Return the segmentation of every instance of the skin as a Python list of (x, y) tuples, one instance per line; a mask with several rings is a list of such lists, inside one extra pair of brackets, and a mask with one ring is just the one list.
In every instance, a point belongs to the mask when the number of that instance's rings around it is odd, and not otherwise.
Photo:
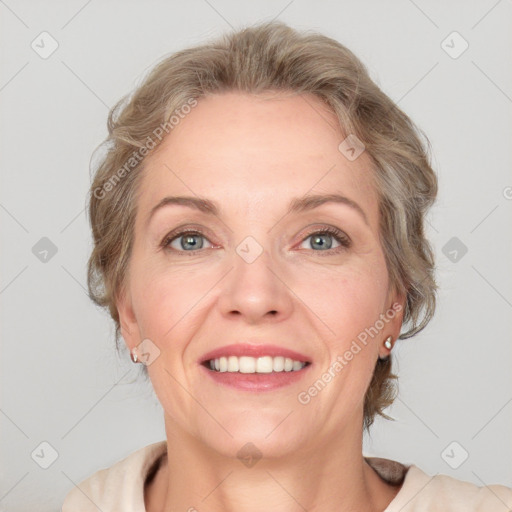
[[(370, 160), (366, 153), (350, 162), (337, 148), (345, 137), (334, 114), (314, 96), (279, 93), (252, 95), (231, 92), (203, 98), (147, 159), (138, 199), (133, 249), (126, 286), (117, 302), (124, 339), (131, 350), (148, 337), (161, 352), (147, 369), (164, 414), (169, 457), (164, 457), (153, 482), (145, 488), (147, 511), (175, 510), (244, 511), (383, 511), (400, 489), (384, 482), (362, 457), (363, 401), (378, 357), (390, 354), (382, 344), (390, 334), (395, 341), (400, 333), (403, 313), (397, 313), (328, 384), (306, 406), (298, 402), (298, 393), (307, 390), (358, 337), (394, 304), (406, 303), (391, 287), (380, 241), (377, 195), (371, 179)], [(254, 393), (219, 385), (203, 372), (197, 361), (211, 350), (249, 337), (290, 348), (309, 356), (313, 363), (306, 378), (275, 391)], [(360, 204), (369, 222), (347, 204), (327, 203), (309, 211), (284, 215), (290, 200), (304, 195), (339, 193)], [(213, 217), (182, 205), (169, 205), (157, 211), (146, 226), (149, 212), (163, 197), (173, 195), (203, 196), (219, 204), (220, 214)], [(175, 238), (167, 251), (160, 247), (167, 234), (181, 226), (206, 232), (194, 238), (197, 249), (193, 255), (180, 245), (188, 237)], [(235, 250), (248, 235), (259, 243), (264, 252), (250, 265)], [(262, 453), (262, 458), (250, 469), (241, 463), (236, 454), (249, 441)], [(312, 235), (329, 226), (337, 228), (352, 241), (348, 249), (330, 235), (323, 235), (320, 246)]]

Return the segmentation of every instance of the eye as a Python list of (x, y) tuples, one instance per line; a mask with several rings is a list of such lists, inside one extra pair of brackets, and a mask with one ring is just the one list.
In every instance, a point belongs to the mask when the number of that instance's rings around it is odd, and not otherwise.
[[(322, 229), (310, 232), (306, 238), (304, 238), (302, 243), (310, 239), (311, 250), (315, 252), (323, 252), (336, 253), (348, 248), (352, 245), (348, 236), (338, 229), (331, 227), (326, 227)], [(182, 231), (174, 232), (166, 236), (160, 245), (165, 249), (177, 252), (194, 252), (202, 249), (215, 247), (200, 230), (184, 230)], [(339, 245), (333, 248), (333, 238)], [(206, 247), (204, 241), (206, 240), (210, 247)]]
[[(311, 232), (303, 241), (303, 243), (310, 239), (311, 239), (310, 243), (311, 249), (317, 252), (339, 252), (350, 247), (351, 243), (350, 239), (341, 231), (336, 228), (331, 227), (327, 227), (323, 229)], [(339, 244), (338, 246), (333, 248), (333, 239)]]
[(162, 242), (162, 247), (180, 252), (191, 252), (205, 248), (204, 245), (203, 240), (209, 240), (199, 231), (193, 231), (189, 230), (171, 234), (166, 236)]

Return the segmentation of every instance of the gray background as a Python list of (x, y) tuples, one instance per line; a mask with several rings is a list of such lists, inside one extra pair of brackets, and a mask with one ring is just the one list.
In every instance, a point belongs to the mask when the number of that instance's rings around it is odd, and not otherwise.
[[(512, 185), (510, 144), (512, 132), (512, 4), (511, 0), (451, 1), (274, 1), (194, 0), (186, 2), (72, 0), (39, 2), (0, 0), (1, 189), (0, 194), (1, 250), (0, 300), (1, 304), (1, 462), (0, 510), (58, 510), (67, 491), (101, 467), (107, 467), (140, 447), (165, 438), (162, 411), (149, 385), (145, 385), (126, 354), (116, 355), (112, 322), (85, 295), (85, 267), (91, 244), (84, 206), (90, 180), (89, 161), (93, 150), (105, 137), (108, 108), (140, 82), (141, 78), (162, 56), (243, 24), (277, 18), (297, 28), (316, 29), (346, 44), (367, 64), (374, 79), (428, 135), (433, 145), (433, 163), (440, 180), (440, 197), (429, 218), (428, 233), (435, 247), (441, 289), (437, 315), (425, 331), (413, 339), (398, 342), (394, 351), (401, 395), (388, 411), (397, 421), (376, 421), (364, 447), (365, 455), (386, 457), (416, 465), (430, 474), (441, 473), (482, 485), (498, 482), (512, 487), (512, 384), (511, 368), (512, 296)], [(45, 60), (30, 45), (46, 30), (60, 46)], [(43, 236), (49, 238), (59, 251), (42, 262), (32, 251)], [(59, 454), (48, 470), (39, 466), (51, 452), (40, 442), (47, 441)], [(457, 30), (470, 47), (455, 59), (463, 41), (448, 35)]]

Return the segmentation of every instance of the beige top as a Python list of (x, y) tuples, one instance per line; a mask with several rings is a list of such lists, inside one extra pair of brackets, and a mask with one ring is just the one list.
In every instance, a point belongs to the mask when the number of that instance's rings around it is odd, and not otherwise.
[[(483, 487), (445, 475), (430, 476), (414, 465), (407, 465), (388, 459), (373, 457), (364, 457), (373, 469), (386, 481), (397, 484), (404, 482), (400, 490), (384, 512), (506, 512), (512, 509), (512, 488), (497, 484)], [(145, 512), (144, 495), (144, 485), (149, 472), (154, 468), (159, 458), (166, 453), (167, 445), (166, 441), (160, 441), (138, 450), (106, 469), (99, 470), (70, 491), (66, 497), (61, 512), (141, 512)]]

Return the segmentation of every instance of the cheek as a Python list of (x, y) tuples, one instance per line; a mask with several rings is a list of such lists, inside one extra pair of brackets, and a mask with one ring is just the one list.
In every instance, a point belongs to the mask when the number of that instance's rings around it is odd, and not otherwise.
[(332, 328), (337, 334), (342, 337), (355, 329), (368, 327), (369, 322), (373, 323), (383, 310), (386, 294), (386, 276), (382, 267), (377, 261), (372, 264), (362, 263), (358, 265), (344, 266), (334, 271), (330, 268), (320, 268), (317, 272), (304, 275), (296, 281), (296, 286), (299, 291), (297, 295), (303, 299), (304, 303)]
[[(359, 397), (369, 383), (374, 367), (378, 341), (382, 336), (382, 332), (374, 330), (385, 307), (387, 276), (383, 267), (374, 262), (374, 265), (357, 265), (347, 266), (335, 272), (325, 270), (302, 282), (302, 289), (297, 293), (317, 316), (310, 316), (320, 337), (326, 354), (325, 367), (321, 371), (331, 371), (337, 375), (336, 381), (332, 388), (332, 392), (339, 393), (342, 388), (350, 396)], [(337, 360), (338, 364), (336, 368), (332, 366)]]
[(202, 311), (203, 301), (214, 281), (210, 283), (213, 276), (198, 276), (197, 269), (183, 267), (175, 268), (153, 261), (147, 261), (139, 264), (133, 268), (131, 289), (134, 309), (141, 334), (163, 344), (169, 337), (176, 338), (175, 333)]
[(310, 308), (315, 312), (321, 321), (316, 323), (320, 330), (321, 324), (329, 326), (327, 331), (322, 328), (322, 337), (327, 356), (326, 366), (319, 371), (336, 375), (328, 393), (331, 397), (343, 396), (342, 403), (333, 398), (336, 402), (335, 409), (342, 411), (355, 409), (364, 395), (373, 374), (378, 343), (382, 336), (380, 331), (376, 334), (375, 327), (384, 308), (386, 293), (386, 280), (380, 274), (382, 268), (374, 267), (372, 271), (368, 266), (357, 270), (353, 267), (334, 274), (330, 272), (329, 279), (324, 279), (319, 275), (311, 281), (317, 284), (314, 289), (309, 282), (305, 285), (310, 291), (308, 297), (314, 305)]

